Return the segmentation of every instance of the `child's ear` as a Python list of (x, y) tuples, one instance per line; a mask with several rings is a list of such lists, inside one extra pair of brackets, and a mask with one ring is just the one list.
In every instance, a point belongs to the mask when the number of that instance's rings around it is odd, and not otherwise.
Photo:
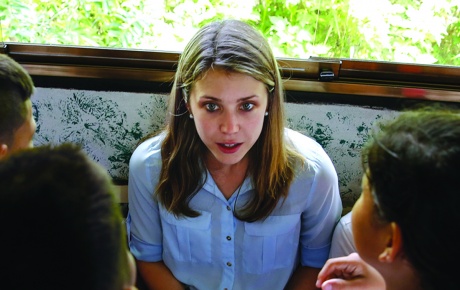
[(392, 221), (391, 226), (391, 237), (385, 249), (379, 256), (379, 261), (383, 262), (390, 263), (394, 261), (398, 255), (402, 255), (403, 253), (403, 246), (402, 235), (401, 230), (398, 224)]
[(7, 155), (8, 151), (8, 146), (5, 144), (0, 144), (0, 159), (2, 159)]

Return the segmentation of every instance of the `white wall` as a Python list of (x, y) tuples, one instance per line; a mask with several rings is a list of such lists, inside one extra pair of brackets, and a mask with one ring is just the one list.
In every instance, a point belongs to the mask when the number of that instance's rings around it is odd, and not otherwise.
[[(126, 181), (128, 174), (128, 161), (132, 151), (142, 136), (161, 127), (164, 121), (169, 94), (158, 94), (90, 91), (66, 89), (38, 88), (32, 99), (37, 126), (37, 133), (34, 140), (36, 146), (49, 143), (58, 144), (65, 142), (74, 142), (82, 145), (86, 152), (107, 169), (109, 173), (115, 180)], [(323, 146), (335, 165), (338, 173), (341, 193), (345, 211), (349, 210), (360, 193), (361, 166), (360, 150), (378, 121), (394, 118), (399, 112), (391, 110), (348, 105), (328, 104), (301, 104), (287, 103), (286, 108), (287, 126), (314, 138)], [(122, 202), (126, 197), (126, 188), (120, 187)]]

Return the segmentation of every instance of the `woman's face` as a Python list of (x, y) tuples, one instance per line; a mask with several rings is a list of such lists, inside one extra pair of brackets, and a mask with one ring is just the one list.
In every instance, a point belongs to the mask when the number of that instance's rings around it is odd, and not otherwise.
[(229, 73), (219, 69), (210, 69), (203, 78), (196, 82), (192, 87), (188, 104), (191, 113), (199, 136), (209, 150), (210, 160), (222, 166), (237, 164), (241, 161), (260, 136), (263, 126), (268, 100), (268, 94), (265, 84), (247, 75), (239, 73)]
[(378, 257), (386, 248), (389, 242), (389, 238), (391, 235), (391, 228), (390, 223), (383, 223), (375, 220), (377, 213), (375, 213), (376, 208), (370, 186), (366, 174), (364, 174), (362, 180), (362, 192), (359, 198), (355, 203), (352, 212), (352, 228), (354, 240), (357, 251), (362, 258), (367, 262), (378, 269), (379, 265)]

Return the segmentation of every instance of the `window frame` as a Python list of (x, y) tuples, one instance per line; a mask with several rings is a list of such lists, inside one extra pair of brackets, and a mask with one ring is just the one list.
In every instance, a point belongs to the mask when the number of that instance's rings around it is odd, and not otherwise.
[[(437, 65), (427, 65), (358, 60), (350, 59), (335, 59), (313, 57), (306, 59), (277, 58), (283, 78), (285, 91), (338, 94), (368, 97), (377, 97), (440, 101), (445, 102), (460, 102), (460, 67)], [(24, 66), (33, 77), (56, 77), (78, 79), (109, 80), (122, 80), (172, 84), (177, 63), (180, 53), (176, 52), (70, 46), (15, 43), (5, 42), (0, 49), (0, 53), (7, 54)]]

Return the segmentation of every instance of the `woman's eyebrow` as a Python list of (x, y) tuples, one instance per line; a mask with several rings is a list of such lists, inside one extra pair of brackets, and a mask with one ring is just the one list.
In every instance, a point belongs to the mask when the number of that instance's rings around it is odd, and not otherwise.
[[(200, 97), (200, 100), (205, 99), (205, 100), (209, 100), (217, 102), (221, 102), (222, 100), (219, 98), (211, 96), (210, 96), (205, 95)], [(237, 102), (243, 102), (251, 99), (258, 98), (260, 97), (257, 95), (252, 95), (250, 96), (244, 97), (237, 99)]]

